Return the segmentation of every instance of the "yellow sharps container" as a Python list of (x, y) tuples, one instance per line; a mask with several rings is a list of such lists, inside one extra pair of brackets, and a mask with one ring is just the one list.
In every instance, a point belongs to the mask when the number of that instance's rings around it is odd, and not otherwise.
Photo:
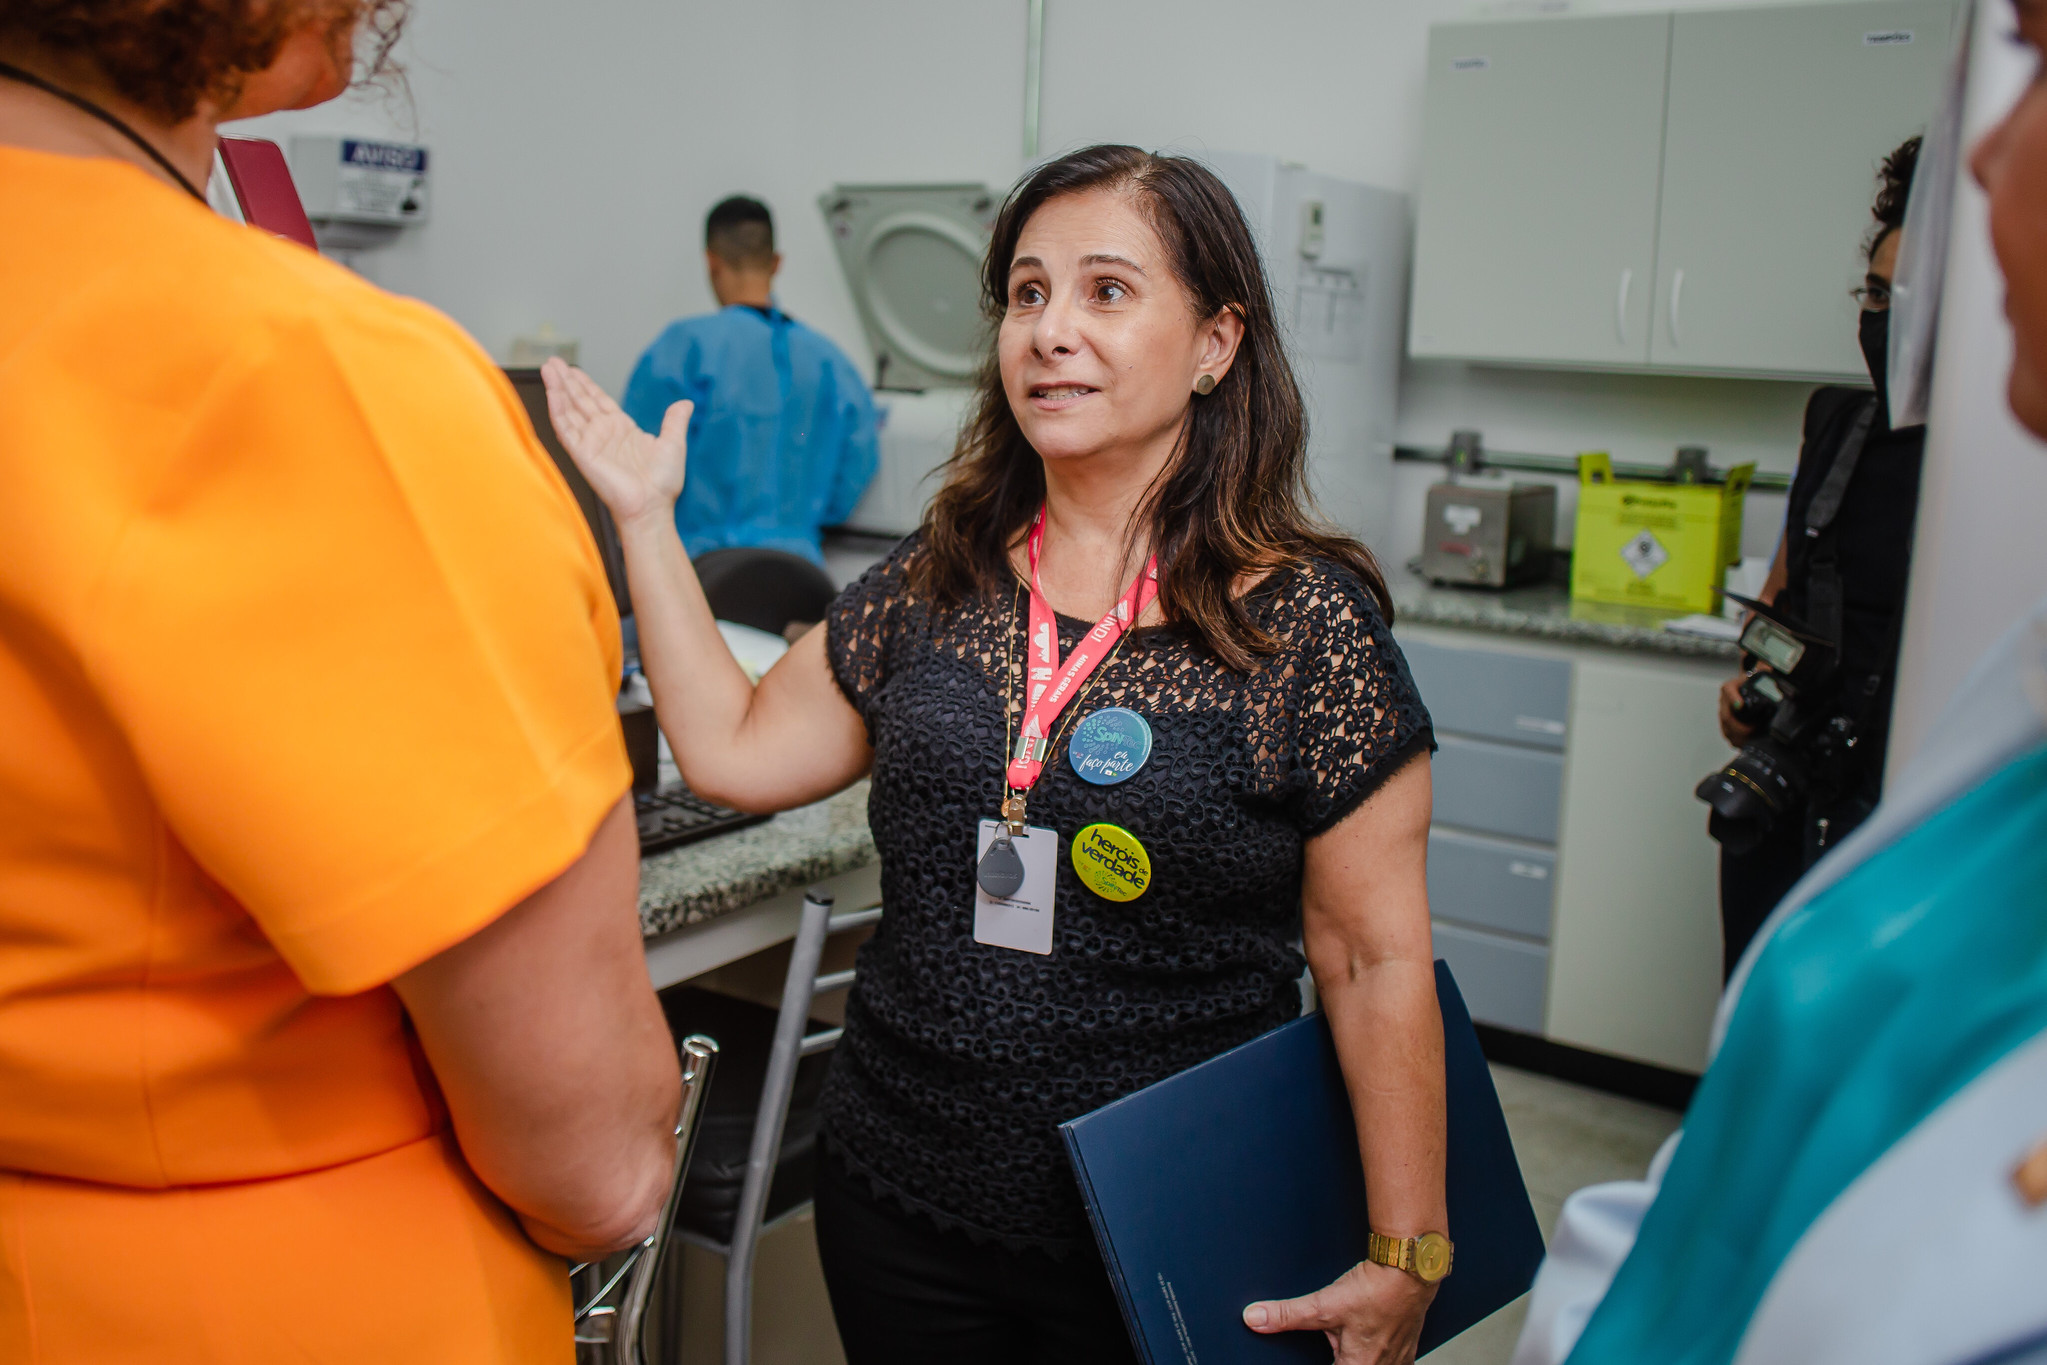
[(1713, 613), (1719, 609), (1726, 567), (1739, 561), (1743, 507), (1754, 466), (1748, 463), (1729, 470), (1724, 483), (1682, 483), (1615, 478), (1609, 453), (1596, 451), (1578, 456), (1579, 486), (1572, 558), (1571, 592), (1574, 599), (1679, 612)]

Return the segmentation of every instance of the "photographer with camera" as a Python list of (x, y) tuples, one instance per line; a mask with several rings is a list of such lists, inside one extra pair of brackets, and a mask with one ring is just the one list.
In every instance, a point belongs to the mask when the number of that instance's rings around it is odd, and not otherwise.
[(1882, 163), (1864, 286), (1854, 292), (1861, 306), (1859, 338), (1875, 390), (1829, 386), (1815, 391), (1805, 411), (1803, 444), (1775, 563), (1742, 635), (1744, 675), (1722, 685), (1719, 712), (1722, 733), (1740, 752), (1697, 790), (1713, 809), (1709, 828), (1720, 844), (1724, 972), (1729, 976), (1760, 925), (1804, 871), (1866, 818), (1879, 798), (1925, 437), (1924, 425), (1895, 430), (1889, 423), (1887, 380), (1890, 290), (1920, 138), (1912, 137)]

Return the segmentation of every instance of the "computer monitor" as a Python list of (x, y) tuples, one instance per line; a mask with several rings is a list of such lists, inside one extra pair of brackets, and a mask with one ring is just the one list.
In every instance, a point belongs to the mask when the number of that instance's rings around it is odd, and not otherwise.
[(610, 515), (560, 443), (548, 412), (544, 382), (538, 367), (507, 367), (504, 371), (523, 403), (537, 435), (571, 489), (599, 550), (609, 584), (622, 619), (632, 612), (621, 543)]

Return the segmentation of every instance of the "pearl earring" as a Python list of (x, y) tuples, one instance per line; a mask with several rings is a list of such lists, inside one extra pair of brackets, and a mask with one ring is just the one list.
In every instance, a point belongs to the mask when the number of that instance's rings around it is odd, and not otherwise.
[(1213, 374), (1204, 373), (1197, 378), (1194, 387), (1196, 393), (1204, 396), (1210, 394), (1216, 386), (1216, 378)]

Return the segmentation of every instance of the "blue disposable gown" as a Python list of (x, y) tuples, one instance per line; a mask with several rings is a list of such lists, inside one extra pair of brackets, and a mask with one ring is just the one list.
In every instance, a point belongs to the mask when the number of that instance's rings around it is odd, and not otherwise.
[(871, 395), (850, 361), (830, 340), (779, 311), (734, 304), (712, 314), (675, 321), (639, 359), (624, 394), (623, 409), (645, 430), (657, 433), (669, 405), (686, 398), (696, 404), (688, 432), (688, 476), (675, 513), (678, 530), (691, 557), (726, 546), (768, 546), (821, 562), (820, 526), (842, 523), (862, 495), (877, 465), (877, 424)]

